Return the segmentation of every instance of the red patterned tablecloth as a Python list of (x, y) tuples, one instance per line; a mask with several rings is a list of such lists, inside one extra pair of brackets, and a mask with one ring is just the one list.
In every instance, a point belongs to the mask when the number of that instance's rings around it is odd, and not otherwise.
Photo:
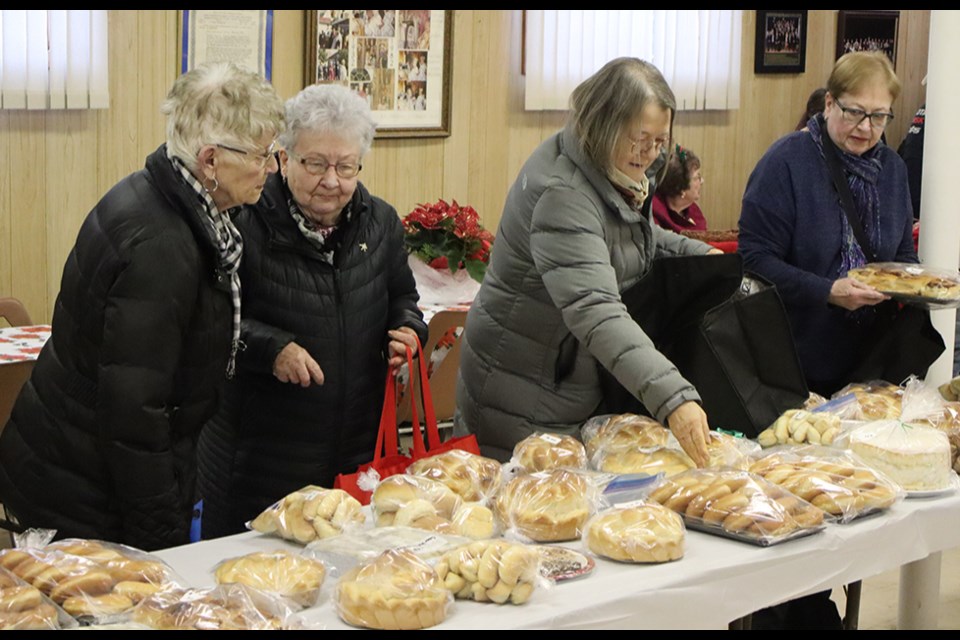
[(0, 328), (0, 364), (36, 360), (43, 346), (49, 337), (51, 330), (50, 325), (30, 325), (32, 326), (8, 327)]

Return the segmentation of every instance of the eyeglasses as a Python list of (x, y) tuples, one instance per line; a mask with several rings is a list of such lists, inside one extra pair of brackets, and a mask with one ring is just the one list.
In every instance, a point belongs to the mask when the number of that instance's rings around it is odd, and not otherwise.
[(869, 118), (872, 127), (879, 129), (885, 128), (894, 117), (894, 113), (882, 112), (878, 112), (868, 113), (862, 109), (845, 107), (836, 97), (834, 100), (841, 111), (843, 120), (848, 123), (857, 126), (865, 119)]
[(265, 153), (259, 153), (245, 150), (217, 143), (216, 146), (223, 149), (246, 155), (252, 158), (255, 164), (262, 168), (266, 167), (269, 162), (273, 158), (276, 151), (276, 141), (273, 141)]
[(335, 171), (338, 177), (348, 179), (356, 177), (362, 168), (362, 165), (357, 163), (329, 163), (321, 159), (312, 159), (304, 158), (291, 154), (303, 167), (306, 172), (314, 176), (320, 176), (325, 175), (331, 166), (335, 168)]
[(630, 154), (635, 154), (638, 150), (642, 153), (649, 153), (655, 146), (658, 153), (669, 144), (670, 140), (669, 138), (657, 138), (652, 140), (648, 139), (644, 140), (635, 140), (627, 135), (628, 140), (631, 144)]

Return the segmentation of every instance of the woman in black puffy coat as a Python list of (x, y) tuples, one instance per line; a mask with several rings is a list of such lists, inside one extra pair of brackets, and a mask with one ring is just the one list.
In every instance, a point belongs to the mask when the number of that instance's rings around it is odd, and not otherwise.
[(211, 538), (242, 531), (245, 523), (281, 497), (308, 484), (331, 487), (336, 473), (351, 472), (372, 458), (383, 400), (386, 367), (400, 365), (406, 347), (415, 347), (414, 334), (424, 341), (427, 333), (403, 242), (403, 226), (393, 206), (370, 194), (358, 180), (362, 159), (370, 147), (376, 128), (366, 101), (343, 86), (314, 85), (287, 101), (287, 131), (280, 139), (281, 176), (271, 176), (260, 204), (236, 219), (246, 244), (241, 274), (243, 285), (243, 349), (238, 357), (238, 376), (226, 389), (222, 409), (202, 432), (198, 450), (199, 486), (203, 502), (202, 537)]

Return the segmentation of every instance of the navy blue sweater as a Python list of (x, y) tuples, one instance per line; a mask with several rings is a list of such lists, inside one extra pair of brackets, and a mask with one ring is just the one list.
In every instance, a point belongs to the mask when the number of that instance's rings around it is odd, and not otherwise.
[[(808, 132), (802, 131), (788, 135), (774, 143), (757, 164), (747, 183), (739, 223), (739, 250), (743, 257), (745, 269), (764, 276), (776, 285), (789, 315), (801, 362), (808, 381), (839, 381), (856, 363), (858, 350), (873, 317), (870, 311), (854, 314), (827, 302), (832, 283), (840, 277), (841, 219), (844, 215), (827, 166)], [(918, 262), (912, 238), (912, 215), (906, 168), (899, 155), (884, 145), (878, 152), (882, 167), (878, 182), (880, 201), (880, 245), (872, 248), (879, 261)]]

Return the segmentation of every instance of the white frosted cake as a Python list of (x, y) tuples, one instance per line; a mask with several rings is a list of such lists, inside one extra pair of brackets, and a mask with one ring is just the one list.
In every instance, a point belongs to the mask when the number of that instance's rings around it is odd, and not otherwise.
[(905, 425), (896, 421), (885, 421), (854, 431), (850, 437), (850, 449), (872, 467), (899, 484), (907, 491), (933, 491), (948, 488), (950, 484), (950, 444), (945, 433), (932, 428), (915, 425)]

